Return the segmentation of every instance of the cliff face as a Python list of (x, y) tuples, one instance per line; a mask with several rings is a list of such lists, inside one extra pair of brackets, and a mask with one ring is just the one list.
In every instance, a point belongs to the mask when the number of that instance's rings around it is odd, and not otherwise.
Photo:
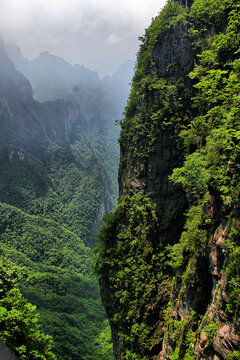
[(239, 115), (239, 70), (238, 65), (239, 34), (239, 10), (236, 1), (195, 1), (193, 5), (177, 1), (168, 3), (146, 32), (138, 56), (138, 61), (120, 137), (121, 155), (119, 174), (120, 198), (117, 210), (109, 217), (99, 235), (99, 245), (95, 267), (99, 277), (103, 301), (111, 323), (116, 359), (237, 359), (239, 355), (239, 290), (238, 261), (239, 241), (238, 178), (237, 171), (239, 161), (237, 119)]

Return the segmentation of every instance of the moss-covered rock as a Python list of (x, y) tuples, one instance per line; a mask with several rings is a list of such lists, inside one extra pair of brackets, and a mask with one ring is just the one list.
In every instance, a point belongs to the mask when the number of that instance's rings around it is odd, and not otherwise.
[[(121, 198), (117, 210), (107, 221), (101, 233), (96, 267), (100, 280), (102, 295), (113, 329), (116, 359), (210, 359), (237, 358), (239, 351), (239, 231), (239, 124), (239, 2), (234, 0), (215, 1), (195, 0), (190, 9), (181, 1), (168, 2), (160, 14), (155, 18), (143, 37), (138, 56), (138, 60), (120, 137), (121, 157), (119, 177)], [(154, 210), (154, 217), (145, 217), (147, 202)], [(153, 307), (154, 315), (149, 322), (149, 312)], [(149, 293), (148, 289), (154, 284), (155, 290)], [(134, 202), (141, 198), (141, 207)], [(136, 304), (135, 312), (131, 304)]]

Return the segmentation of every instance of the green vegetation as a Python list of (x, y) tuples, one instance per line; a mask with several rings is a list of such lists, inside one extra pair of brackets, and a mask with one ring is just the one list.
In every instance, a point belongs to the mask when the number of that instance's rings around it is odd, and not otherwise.
[(239, 359), (240, 353), (239, 351), (233, 351), (231, 354), (227, 355), (226, 360), (235, 360)]
[[(158, 357), (162, 350), (170, 360), (193, 360), (196, 356), (203, 359), (212, 356), (214, 339), (222, 324), (232, 324), (236, 329), (240, 320), (240, 232), (239, 209), (240, 187), (240, 130), (239, 126), (240, 110), (240, 57), (240, 5), (238, 0), (196, 0), (189, 10), (170, 0), (142, 37), (132, 89), (121, 126), (121, 178), (123, 190), (116, 209), (107, 217), (100, 231), (94, 261), (94, 270), (100, 281), (105, 308), (111, 323), (119, 338), (121, 360), (150, 360)], [(110, 329), (100, 302), (96, 279), (89, 275), (91, 251), (101, 215), (116, 198), (115, 167), (112, 154), (115, 150), (114, 144), (106, 138), (115, 131), (84, 131), (76, 127), (75, 139), (69, 144), (63, 124), (60, 138), (55, 142), (46, 139), (31, 151), (30, 147), (2, 146), (0, 153), (2, 167), (0, 175), (0, 255), (23, 267), (28, 275), (19, 282), (19, 287), (24, 296), (37, 306), (43, 331), (53, 336), (55, 354), (62, 360), (92, 359), (107, 360), (112, 359)], [(171, 197), (167, 211), (149, 187), (147, 171), (140, 190), (132, 190), (129, 180), (132, 174), (137, 179), (137, 165), (152, 171), (150, 162), (162, 138), (174, 144), (183, 162), (171, 173), (163, 167), (170, 181), (163, 186), (174, 189), (184, 190), (190, 206), (185, 216), (185, 223), (179, 236), (166, 241), (163, 233), (172, 229), (164, 227), (162, 212), (172, 212)], [(24, 358), (30, 359), (29, 351), (40, 357), (45, 352), (51, 360), (51, 340), (40, 332), (32, 306), (27, 304), (15, 287), (16, 272), (3, 268), (5, 281), (10, 277), (9, 291), (1, 300), (2, 337), (7, 344)], [(166, 61), (166, 69), (160, 69), (154, 54), (157, 46), (162, 46), (165, 39), (179, 40), (188, 43), (191, 51), (188, 58), (192, 70), (189, 74), (178, 64), (189, 54), (182, 52), (182, 57)], [(8, 305), (15, 309), (17, 303), (21, 308), (16, 321), (22, 323), (22, 307), (26, 309), (27, 329), (36, 339), (36, 349), (17, 342), (6, 309)], [(239, 349), (232, 347), (226, 356), (227, 360), (238, 359)], [(215, 256), (217, 265), (209, 261)], [(51, 119), (52, 127), (57, 119)]]
[[(20, 279), (19, 285), (21, 291), (26, 298), (37, 306), (40, 317), (42, 328), (46, 333), (51, 334), (54, 340), (54, 351), (60, 359), (78, 359), (80, 355), (82, 359), (97, 358), (104, 360), (104, 349), (111, 359), (111, 345), (103, 349), (100, 341), (104, 328), (103, 323), (106, 318), (100, 302), (99, 292), (96, 279), (90, 276), (91, 249), (85, 247), (82, 241), (76, 235), (52, 220), (37, 216), (29, 215), (18, 209), (9, 205), (1, 204), (1, 235), (1, 258), (10, 259), (13, 263), (25, 268), (28, 277)], [(19, 290), (16, 288), (16, 296), (20, 296)], [(12, 343), (6, 342), (13, 349)], [(14, 335), (9, 330), (10, 336)]]
[(153, 19), (151, 26), (146, 31), (145, 35), (139, 39), (142, 41), (137, 58), (137, 64), (132, 84), (132, 89), (125, 112), (125, 117), (121, 124), (121, 130), (120, 143), (123, 151), (127, 149), (127, 145), (130, 141), (134, 146), (134, 154), (139, 157), (145, 158), (149, 152), (153, 152), (155, 148), (155, 144), (161, 130), (172, 128), (183, 121), (187, 121), (188, 117), (187, 104), (190, 99), (190, 94), (189, 89), (185, 86), (182, 77), (173, 82), (169, 82), (165, 79), (158, 76), (158, 70), (152, 55), (155, 43), (164, 37), (164, 36), (174, 24), (180, 23), (184, 23), (187, 15), (186, 11), (182, 6), (169, 2), (157, 18)]
[[(110, 330), (101, 301), (97, 280), (91, 274), (92, 249), (95, 245), (95, 238), (100, 226), (102, 216), (114, 207), (118, 193), (117, 172), (119, 154), (117, 140), (119, 129), (114, 126), (114, 114), (119, 113), (127, 86), (123, 81), (123, 90), (119, 92), (121, 100), (116, 112), (112, 107), (116, 100), (107, 92), (111, 85), (102, 86), (97, 74), (80, 67), (73, 67), (58, 58), (49, 56), (46, 60), (50, 61), (46, 78), (41, 73), (41, 59), (34, 62), (34, 75), (41, 75), (36, 81), (44, 80), (38, 90), (40, 98), (56, 98), (61, 94), (65, 99), (39, 103), (33, 99), (28, 81), (15, 70), (5, 51), (1, 41), (0, 52), (0, 84), (2, 100), (0, 106), (0, 256), (1, 261), (11, 261), (14, 267), (23, 267), (26, 275), (19, 279), (18, 288), (14, 288), (7, 299), (9, 303), (9, 315), (4, 309), (2, 315), (8, 323), (7, 328), (0, 328), (0, 336), (15, 353), (23, 359), (33, 359), (33, 350), (46, 358), (56, 357), (62, 360), (88, 360), (92, 359), (107, 360), (112, 359), (112, 347)], [(23, 332), (27, 333), (30, 341), (36, 337), (36, 349), (28, 344), (28, 338), (20, 339), (24, 334), (15, 334), (15, 325), (10, 323), (10, 317), (15, 314), (10, 309), (10, 302), (16, 307), (19, 302), (19, 322)], [(52, 336), (54, 355), (46, 355), (52, 343), (39, 332), (35, 314), (33, 314), (31, 305), (24, 305), (28, 301), (32, 302), (40, 315), (39, 322), (44, 332)], [(58, 76), (56, 84), (50, 80), (56, 77), (52, 70), (55, 59)], [(26, 73), (29, 69), (30, 62), (26, 61), (24, 66)], [(65, 72), (59, 64), (59, 60), (68, 68)], [(18, 336), (21, 344), (12, 342)], [(26, 314), (26, 330), (22, 319)], [(23, 300), (19, 292), (27, 299)]]
[(45, 219), (39, 216), (29, 215), (12, 206), (0, 203), (0, 225), (1, 243), (24, 254), (30, 260), (51, 266), (52, 265), (60, 267), (67, 267), (70, 269), (76, 269), (84, 274), (89, 272), (90, 264), (90, 249), (85, 247), (82, 241), (73, 233), (63, 227), (62, 227), (52, 220)]
[[(17, 154), (18, 149), (10, 146), (1, 149), (0, 154), (1, 167), (0, 182), (0, 201), (13, 205), (29, 213), (46, 217), (54, 220), (62, 224), (79, 236), (87, 246), (94, 246), (94, 233), (92, 226), (98, 215), (102, 202), (106, 198), (108, 209), (116, 201), (117, 191), (117, 158), (118, 152), (116, 142), (117, 135), (112, 128), (104, 135), (97, 133), (93, 134), (83, 133), (79, 134), (78, 139), (71, 145), (61, 146), (51, 142), (44, 150), (43, 146), (37, 153), (31, 152), (24, 148), (19, 149), (24, 153), (24, 160), (20, 160)], [(12, 161), (8, 160), (12, 151)]]
[[(239, 318), (240, 302), (239, 253), (240, 249), (238, 223), (235, 218), (239, 215), (239, 163), (240, 135), (238, 122), (239, 118), (239, 28), (240, 22), (239, 15), (239, 5), (233, 1), (218, 2), (209, 2), (207, 7), (205, 2), (196, 1), (191, 10), (190, 15), (198, 18), (198, 27), (207, 12), (210, 17), (216, 19), (216, 29), (220, 24), (220, 20), (228, 12), (228, 24), (225, 33), (220, 33), (209, 37), (199, 58), (199, 62), (190, 74), (190, 78), (194, 81), (195, 94), (192, 100), (196, 115), (180, 135), (185, 147), (186, 157), (183, 167), (174, 170), (170, 179), (176, 183), (180, 183), (189, 195), (193, 204), (187, 216), (186, 228), (182, 235), (179, 243), (173, 246), (171, 253), (172, 264), (178, 274), (182, 276), (182, 291), (187, 286), (191, 289), (196, 288), (198, 279), (193, 277), (194, 270), (204, 254), (208, 255), (210, 251), (208, 242), (216, 225), (221, 217), (232, 228), (226, 244), (227, 255), (223, 273), (228, 278), (227, 287), (228, 294), (227, 306), (223, 303), (219, 303), (219, 307), (231, 322)], [(221, 322), (221, 318), (209, 322), (207, 318), (203, 318), (200, 322), (199, 329), (194, 331), (196, 337), (199, 332), (204, 332), (208, 338), (206, 348), (213, 342), (218, 326), (217, 321)], [(218, 204), (218, 219), (214, 218), (210, 211), (214, 200)], [(184, 347), (187, 355), (186, 345), (182, 344), (182, 352)]]
[[(190, 76), (195, 82), (196, 93), (192, 100), (198, 115), (180, 135), (184, 142), (187, 155), (183, 167), (174, 170), (171, 180), (182, 184), (185, 190), (189, 192), (196, 205), (190, 209), (187, 224), (188, 234), (183, 233), (180, 244), (176, 245), (179, 249), (186, 246), (186, 237), (188, 241), (187, 246), (189, 250), (197, 228), (194, 218), (190, 215), (199, 208), (199, 227), (206, 230), (211, 224), (211, 219), (203, 221), (203, 214), (207, 214), (207, 208), (212, 196), (219, 197), (219, 211), (233, 227), (228, 247), (229, 254), (227, 269), (235, 258), (234, 254), (238, 249), (238, 244), (233, 217), (238, 215), (239, 185), (239, 166), (238, 161), (240, 153), (239, 110), (239, 61), (238, 57), (240, 40), (239, 33), (240, 20), (238, 15), (239, 5), (229, 0), (224, 8), (220, 7), (215, 11), (219, 17), (225, 9), (229, 8), (227, 32), (218, 34), (210, 38), (208, 48), (204, 50), (200, 56), (200, 63), (196, 66)], [(204, 246), (204, 238), (201, 234), (191, 253), (191, 260), (195, 251), (200, 249), (200, 246)], [(232, 267), (232, 274), (237, 267), (236, 263)], [(208, 199), (204, 198), (209, 190)], [(191, 151), (194, 144), (195, 152)], [(193, 12), (197, 5), (197, 0)]]
[[(169, 1), (159, 16), (154, 19), (142, 39), (130, 95), (124, 118), (121, 123), (121, 171), (123, 190), (117, 209), (108, 217), (100, 233), (95, 268), (100, 280), (104, 303), (113, 326), (118, 330), (120, 349), (119, 359), (152, 359), (161, 352), (163, 340), (170, 347), (168, 355), (171, 359), (194, 359), (201, 334), (205, 333), (207, 337), (206, 347), (201, 350), (200, 358), (208, 358), (212, 353), (212, 344), (219, 325), (228, 321), (238, 327), (237, 323), (240, 319), (240, 259), (239, 227), (240, 171), (239, 167), (240, 151), (240, 131), (239, 127), (240, 109), (240, 66), (239, 56), (240, 32), (239, 1), (233, 0), (196, 0), (189, 11), (174, 2)], [(176, 134), (180, 135), (177, 144), (184, 154), (183, 166), (175, 169), (168, 179), (172, 184), (181, 185), (186, 193), (190, 207), (187, 213), (185, 226), (177, 242), (167, 246), (161, 242), (161, 209), (157, 211), (154, 206), (155, 198), (149, 198), (154, 191), (148, 187), (148, 174), (144, 173), (146, 180), (142, 186), (144, 192), (137, 194), (132, 192), (129, 178), (136, 175), (135, 165), (144, 166), (152, 160), (159, 138), (166, 136), (171, 140)], [(177, 74), (177, 79), (163, 75), (155, 62), (153, 53), (156, 46), (166, 39), (172, 29), (185, 28), (185, 39), (189, 39), (195, 58), (195, 65), (189, 75)], [(210, 270), (209, 257), (214, 241), (214, 234), (220, 224), (226, 229), (224, 246), (220, 249), (219, 260), (221, 270), (216, 278), (216, 317), (213, 322), (205, 313), (211, 301), (211, 293), (214, 287)], [(234, 359), (239, 355), (237, 349), (227, 356)], [(219, 294), (224, 290), (224, 300)], [(163, 337), (163, 327), (165, 331), (165, 341)], [(222, 275), (223, 283), (218, 282)]]
[[(101, 302), (97, 279), (90, 275), (91, 271), (92, 249), (95, 243), (95, 235), (100, 225), (100, 217), (113, 206), (117, 196), (117, 158), (118, 152), (116, 139), (118, 130), (110, 127), (103, 131), (78, 131), (75, 141), (70, 144), (45, 140), (38, 143), (36, 148), (31, 144), (24, 144), (20, 146), (8, 145), (2, 146), (0, 150), (1, 171), (0, 176), (0, 255), (2, 259), (10, 259), (14, 266), (24, 267), (27, 275), (19, 280), (18, 289), (14, 290), (20, 299), (20, 290), (24, 297), (37, 307), (41, 329), (53, 337), (53, 351), (57, 358), (63, 360), (72, 360), (81, 358), (83, 360), (96, 359), (103, 360), (112, 359), (112, 347), (110, 331), (105, 312)], [(7, 340), (1, 330), (1, 335), (10, 348), (17, 352), (16, 348), (27, 344), (15, 345)], [(31, 355), (22, 348), (22, 359), (32, 359)], [(9, 337), (14, 336), (13, 329), (8, 328)], [(39, 337), (37, 327), (33, 332), (33, 336)]]
[(0, 328), (1, 340), (9, 346), (13, 350), (19, 360), (24, 359), (43, 359), (52, 360), (57, 359), (51, 350), (53, 345), (51, 337), (43, 334), (40, 330), (39, 321), (39, 317), (35, 311), (36, 307), (27, 302), (21, 295), (19, 289), (15, 286), (22, 276), (20, 270), (16, 266), (12, 264), (6, 258), (0, 259), (0, 283), (1, 287), (0, 294)]
[[(121, 198), (115, 212), (109, 215), (99, 234), (99, 243), (96, 250), (97, 254), (95, 260), (95, 271), (98, 275), (101, 283), (107, 282), (107, 290), (104, 294), (104, 301), (107, 311), (110, 315), (110, 320), (119, 330), (120, 344), (128, 359), (150, 359), (149, 352), (153, 354), (159, 346), (163, 333), (161, 320), (155, 324), (155, 319), (161, 319), (163, 309), (169, 295), (169, 288), (168, 277), (164, 274), (166, 258), (162, 245), (156, 242), (155, 234), (158, 228), (155, 210), (150, 199), (145, 197), (143, 193)], [(113, 315), (110, 310), (112, 306), (116, 309)], [(159, 283), (163, 284), (160, 289)]]

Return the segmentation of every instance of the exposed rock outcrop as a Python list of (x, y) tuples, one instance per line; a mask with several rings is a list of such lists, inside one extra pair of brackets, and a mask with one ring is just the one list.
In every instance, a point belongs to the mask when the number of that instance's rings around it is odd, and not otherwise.
[(190, 38), (186, 36), (188, 32), (189, 28), (189, 24), (183, 23), (182, 24), (180, 20), (178, 24), (172, 25), (169, 31), (165, 34), (164, 38), (160, 39), (155, 46), (153, 52), (153, 57), (158, 67), (159, 77), (162, 77), (166, 79), (171, 79), (175, 81), (180, 77), (186, 76), (193, 68), (196, 52), (192, 45)]
[(5, 344), (3, 344), (0, 340), (0, 358), (3, 360), (17, 360), (17, 357), (14, 355), (12, 353)]
[[(122, 156), (127, 158), (126, 164), (124, 164), (124, 169), (120, 164), (119, 174), (120, 196), (127, 192), (133, 191), (133, 194), (137, 194), (143, 190), (146, 192), (146, 196), (151, 198), (156, 206), (157, 213), (161, 224), (161, 237), (164, 242), (174, 243), (178, 238), (185, 220), (184, 213), (188, 205), (186, 195), (181, 188), (169, 182), (169, 177), (175, 167), (181, 166), (183, 161), (182, 148), (178, 140), (178, 133), (176, 129), (162, 131), (157, 140), (155, 146), (155, 151), (149, 154), (147, 161), (143, 161), (143, 159), (134, 157), (134, 146), (130, 146), (126, 149), (122, 149)], [(123, 171), (127, 175), (122, 175)], [(174, 228), (172, 225), (174, 222)]]

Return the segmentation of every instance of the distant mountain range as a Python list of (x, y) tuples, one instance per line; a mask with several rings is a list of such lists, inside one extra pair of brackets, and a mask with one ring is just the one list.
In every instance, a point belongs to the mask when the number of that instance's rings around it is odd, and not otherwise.
[[(7, 52), (3, 43), (0, 39), (0, 261), (10, 261), (12, 267), (25, 265), (28, 278), (21, 281), (19, 286), (23, 295), (37, 307), (41, 315), (40, 320), (44, 331), (52, 335), (55, 343), (54, 351), (60, 359), (91, 359), (108, 360), (112, 359), (111, 353), (110, 332), (104, 310), (101, 304), (97, 281), (90, 276), (91, 247), (95, 245), (95, 236), (99, 229), (101, 219), (110, 209), (116, 201), (118, 195), (117, 174), (119, 151), (117, 140), (119, 135), (119, 128), (114, 125), (116, 119), (120, 118), (126, 104), (132, 68), (131, 61), (124, 65), (112, 76), (100, 80), (97, 73), (78, 65), (73, 66), (60, 58), (45, 52), (33, 60), (24, 59), (16, 45), (7, 45)], [(14, 326), (9, 322), (10, 336), (2, 338), (21, 360), (18, 348), (25, 345), (19, 334), (18, 339), (21, 343), (14, 343), (12, 330)], [(0, 320), (1, 330), (7, 331), (6, 324)], [(102, 337), (107, 347), (102, 348)]]
[(23, 57), (19, 48), (14, 44), (9, 44), (6, 44), (6, 51), (13, 62), (17, 70), (23, 74), (31, 83), (33, 90), (33, 96), (37, 101), (42, 102), (59, 99), (66, 99), (79, 104), (81, 111), (89, 122), (96, 122), (96, 117), (106, 121), (114, 118), (118, 118), (122, 116), (122, 112), (126, 104), (130, 88), (130, 83), (133, 76), (134, 60), (129, 60), (125, 63), (111, 76), (107, 76), (100, 80), (98, 76), (97, 72), (90, 70), (83, 66), (77, 65), (72, 65), (60, 57), (53, 55), (46, 51), (41, 53), (37, 58), (30, 60)]

